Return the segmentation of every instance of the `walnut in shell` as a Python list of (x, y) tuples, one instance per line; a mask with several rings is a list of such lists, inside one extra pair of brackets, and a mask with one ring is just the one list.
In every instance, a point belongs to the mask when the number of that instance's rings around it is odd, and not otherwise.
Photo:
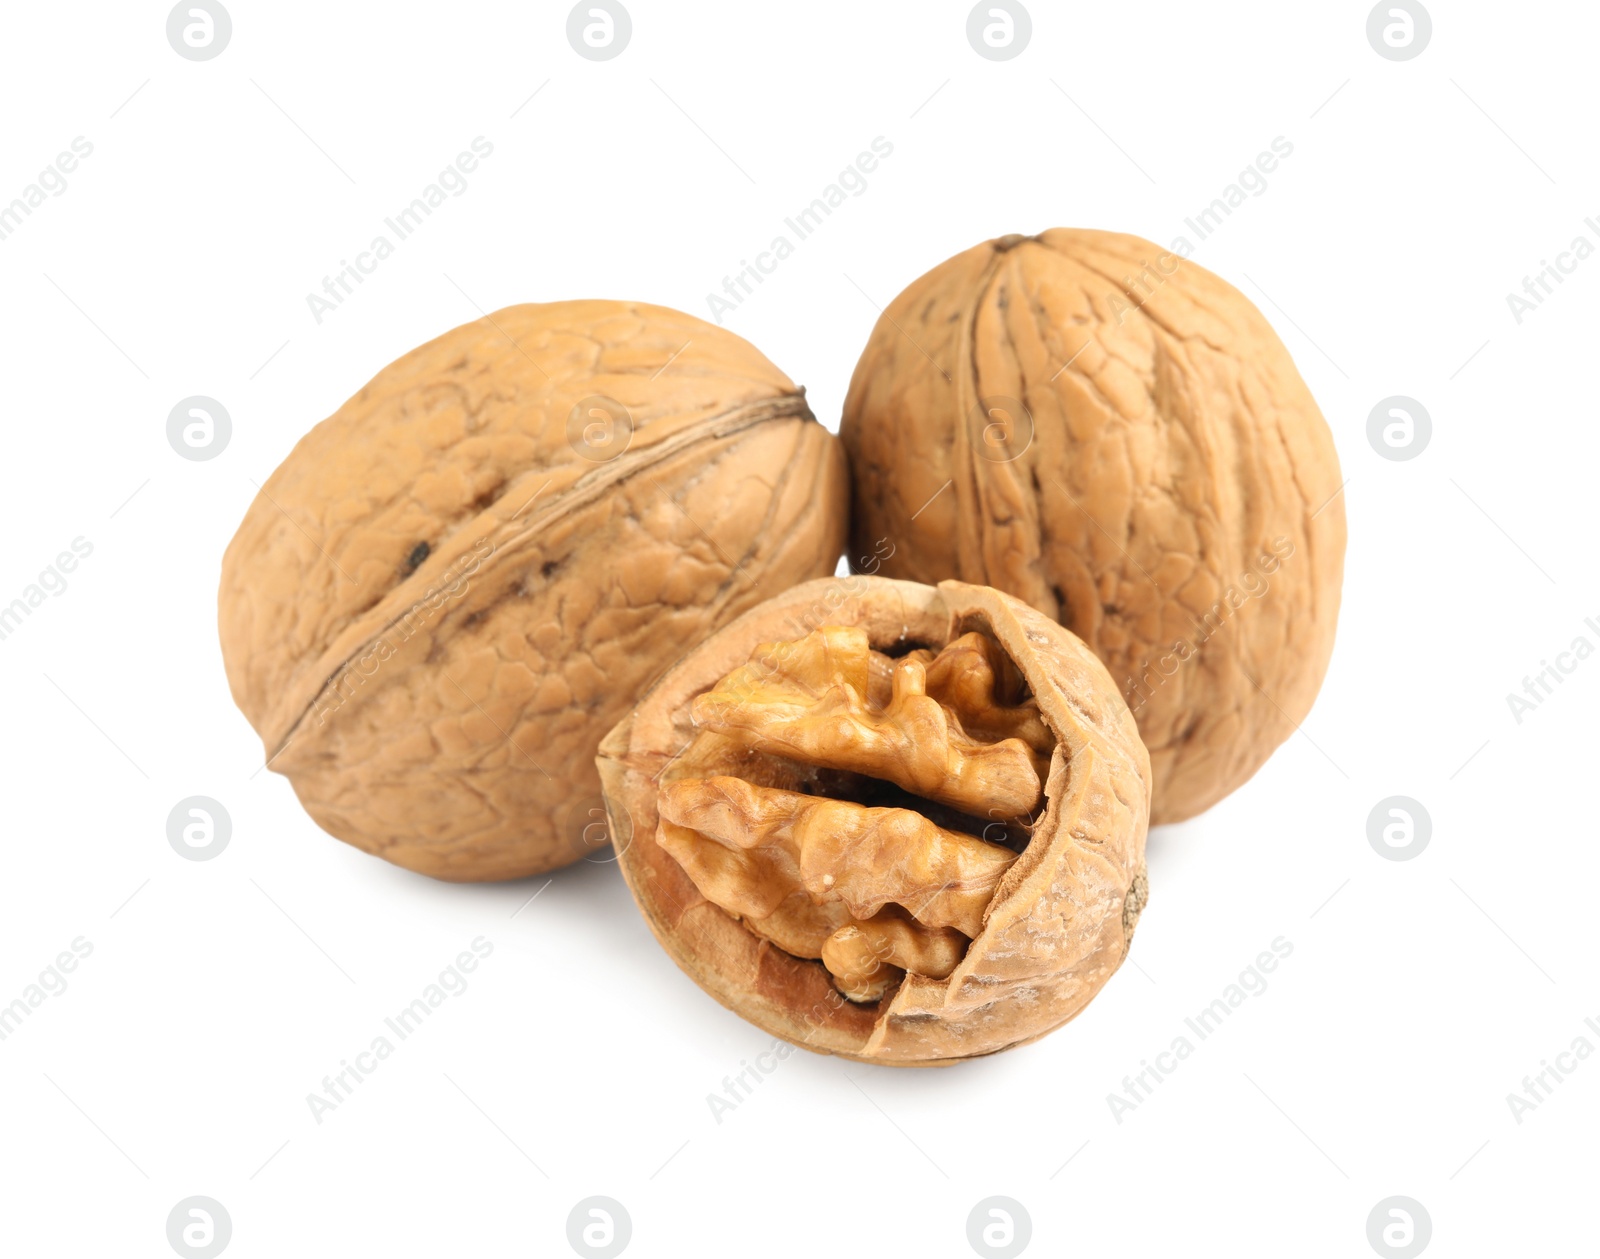
[(676, 664), (602, 743), (599, 764), (622, 870), (653, 932), (680, 967), (716, 999), (770, 1033), (808, 1049), (893, 1065), (937, 1065), (1002, 1050), (1040, 1037), (1079, 1013), (1122, 962), (1147, 895), (1143, 860), (1151, 771), (1133, 719), (1102, 664), (1073, 634), (1019, 601), (992, 589), (946, 581), (938, 587), (858, 575), (806, 583), (749, 611)]
[(853, 475), (852, 555), (880, 557), (883, 575), (926, 581), (952, 577), (1005, 589), (1070, 627), (1101, 657), (1135, 713), (1155, 774), (1152, 822), (1175, 822), (1200, 812), (1245, 782), (1308, 713), (1326, 671), (1334, 640), (1346, 536), (1339, 467), (1328, 427), (1282, 343), (1256, 308), (1232, 286), (1187, 260), (1131, 235), (1058, 229), (1034, 237), (1006, 236), (958, 254), (909, 285), (881, 316), (855, 371), (840, 427)]
[(289, 778), (310, 815), (329, 833), (408, 868), (453, 880), (511, 879), (556, 868), (592, 852), (607, 837), (594, 762), (597, 744), (662, 669), (721, 625), (797, 582), (832, 572), (843, 543), (847, 479), (838, 442), (814, 420), (799, 389), (755, 348), (731, 333), (670, 309), (622, 302), (580, 301), (512, 307), (454, 330), (395, 361), (299, 443), (263, 486), (224, 556), (219, 604), (221, 643), (234, 698), (263, 739), (269, 765)]

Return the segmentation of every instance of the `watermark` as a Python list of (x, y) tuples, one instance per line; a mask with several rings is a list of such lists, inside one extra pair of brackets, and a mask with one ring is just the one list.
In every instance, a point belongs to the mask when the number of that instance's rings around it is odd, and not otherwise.
[(1175, 236), (1168, 249), (1152, 260), (1143, 260), (1138, 269), (1124, 276), (1121, 289), (1110, 294), (1109, 305), (1119, 327), (1126, 322), (1127, 317), (1142, 308), (1180, 269), (1182, 262), (1194, 254), (1198, 243), (1209, 239), (1246, 201), (1264, 195), (1270, 186), (1270, 178), (1294, 152), (1293, 142), (1281, 135), (1273, 137), (1268, 149), (1261, 151), (1205, 208), (1182, 220), (1195, 239), (1183, 234)]
[[(462, 597), (470, 586), (469, 580), (496, 549), (492, 541), (484, 537), (466, 554), (459, 558), (378, 638), (370, 643), (363, 654), (348, 661), (317, 697), (312, 709), (318, 725), (323, 724), (329, 715), (343, 706), (407, 642), (418, 632), (432, 625), (447, 604)], [(410, 573), (425, 560), (432, 551), (426, 542), (418, 543), (407, 558)]]
[[(1276, 172), (1280, 163), (1294, 154), (1294, 144), (1280, 134), (1272, 139), (1268, 150), (1263, 150), (1205, 207), (1194, 215), (1184, 219), (1184, 223), (1197, 237), (1197, 243), (1208, 238), (1249, 199), (1263, 196), (1270, 186), (1270, 176)], [(1181, 236), (1173, 242), (1172, 251), (1186, 258), (1195, 249), (1186, 238)]]
[(632, 814), (617, 804), (622, 824), (614, 836), (604, 796), (596, 794), (580, 798), (569, 803), (559, 818), (558, 829), (574, 859), (581, 859), (594, 864), (608, 864), (617, 860), (630, 845), (634, 832)]
[[(1575, 273), (1580, 265), (1596, 252), (1595, 244), (1585, 235), (1579, 234), (1572, 240), (1567, 248), (1557, 253), (1554, 262), (1540, 258), (1540, 269), (1531, 276), (1524, 275), (1521, 294), (1513, 290), (1506, 295), (1506, 303), (1515, 323), (1520, 326), (1524, 318), (1540, 308), (1543, 304), (1567, 278)], [(1584, 219), (1584, 225), (1600, 239), (1600, 225), (1592, 216)]]
[(591, 395), (574, 404), (569, 413), (566, 426), (566, 437), (570, 448), (582, 458), (590, 462), (608, 462), (623, 455), (630, 446), (635, 424), (627, 407), (613, 398), (601, 395)]
[(461, 996), (469, 989), (467, 977), (493, 952), (494, 944), (480, 935), (448, 965), (411, 1002), (383, 1021), (385, 1028), (394, 1035), (394, 1039), (383, 1033), (376, 1035), (366, 1049), (355, 1054), (353, 1060), (342, 1059), (338, 1070), (322, 1078), (322, 1093), (307, 1093), (306, 1101), (312, 1117), (319, 1127), (324, 1121), (324, 1117), (350, 1099), (358, 1088), (394, 1053), (399, 1043), (406, 1040), (452, 998)]
[[(876, 574), (884, 561), (893, 557), (897, 548), (885, 538), (876, 541), (871, 555), (859, 557), (857, 562), (859, 571), (833, 581), (823, 591), (817, 603), (802, 613), (792, 613), (783, 621), (786, 639), (799, 639), (829, 623), (833, 614), (841, 607), (865, 593), (865, 584), (860, 578)], [(774, 675), (779, 668), (776, 658), (760, 657), (760, 663)]]
[(221, 454), (231, 439), (232, 428), (230, 415), (222, 404), (207, 396), (195, 395), (180, 400), (169, 412), (166, 428), (168, 443), (179, 456), (190, 461), (207, 461)]
[(1218, 996), (1192, 1016), (1184, 1018), (1184, 1026), (1196, 1039), (1182, 1032), (1174, 1036), (1168, 1048), (1155, 1054), (1153, 1060), (1142, 1059), (1139, 1071), (1125, 1076), (1122, 1081), (1122, 1093), (1107, 1093), (1106, 1102), (1113, 1118), (1120, 1127), (1126, 1116), (1150, 1100), (1158, 1088), (1196, 1051), (1197, 1045), (1215, 1034), (1239, 1007), (1265, 992), (1269, 985), (1266, 977), (1294, 952), (1294, 945), (1281, 934), (1270, 943), (1270, 950), (1263, 950)]
[(387, 231), (375, 234), (366, 249), (357, 253), (353, 263), (347, 259), (340, 259), (339, 269), (332, 277), (324, 276), (321, 291), (306, 294), (308, 308), (318, 326), (326, 316), (337, 310), (380, 265), (395, 253), (398, 245), (416, 233), (428, 218), (449, 200), (463, 195), (470, 185), (468, 178), (494, 151), (493, 143), (480, 135), (471, 140), (470, 151), (462, 151), (407, 206), (382, 221)]
[(1143, 262), (1139, 270), (1124, 277), (1122, 289), (1110, 294), (1110, 308), (1115, 315), (1118, 326), (1123, 325), (1129, 315), (1137, 312), (1179, 269), (1183, 261), (1194, 248), (1188, 241), (1179, 237), (1172, 250), (1159, 255), (1154, 262)]
[(794, 255), (799, 244), (812, 236), (833, 213), (851, 198), (863, 195), (869, 187), (868, 177), (895, 151), (892, 143), (880, 134), (870, 142), (870, 151), (863, 151), (803, 209), (783, 220), (787, 232), (778, 233), (765, 249), (756, 254), (754, 261), (741, 257), (738, 271), (723, 278), (722, 293), (707, 293), (708, 307), (716, 322), (722, 325), (724, 315), (734, 312), (785, 260)]
[(170, 1245), (177, 1254), (194, 1259), (213, 1259), (224, 1251), (231, 1239), (232, 1229), (231, 1217), (221, 1203), (209, 1197), (196, 1195), (182, 1200), (173, 1207), (166, 1221), (166, 1234)]
[(966, 1220), (966, 1236), (973, 1251), (985, 1259), (1013, 1259), (1025, 1251), (1031, 1239), (1031, 1216), (1022, 1204), (1009, 1197), (995, 1196), (982, 1200), (973, 1207)]
[(223, 804), (209, 797), (196, 795), (180, 800), (169, 813), (166, 828), (169, 844), (181, 857), (195, 862), (207, 861), (219, 855), (227, 846), (231, 837), (231, 817)]
[[(756, 702), (762, 702), (762, 692), (769, 681), (783, 676), (785, 669), (782, 648), (791, 642), (803, 639), (820, 628), (839, 623), (838, 611), (866, 592), (864, 578), (875, 574), (884, 562), (895, 554), (896, 546), (881, 538), (874, 546), (873, 554), (858, 558), (858, 572), (829, 581), (816, 601), (786, 614), (773, 642), (760, 645), (774, 648), (769, 652), (756, 652), (740, 672), (740, 693)], [(731, 679), (725, 679), (717, 686), (720, 691), (728, 692), (734, 688)]]
[(165, 26), (168, 43), (184, 59), (197, 62), (210, 60), (221, 54), (231, 41), (232, 27), (230, 13), (216, 0), (181, 0), (170, 12)]
[(93, 553), (93, 544), (81, 535), (72, 540), (68, 549), (61, 551), (10, 604), (0, 605), (0, 641), (7, 639), (51, 597), (59, 597), (70, 587), (67, 577), (75, 571), (81, 561)]
[(1019, 56), (1029, 44), (1032, 32), (1031, 17), (1026, 8), (1016, 0), (980, 0), (969, 13), (966, 24), (966, 34), (969, 44), (979, 56), (992, 61), (1007, 61)]
[[(1567, 649), (1556, 654), (1554, 665), (1547, 659), (1541, 659), (1541, 671), (1531, 676), (1525, 676), (1522, 680), (1523, 685), (1520, 693), (1508, 692), (1505, 699), (1516, 725), (1521, 725), (1527, 714), (1534, 712), (1553, 696), (1557, 688), (1565, 683), (1566, 678), (1576, 672), (1579, 665), (1595, 652), (1595, 647), (1587, 635), (1581, 633), (1574, 637)], [(1584, 622), (1584, 628), (1600, 637), (1600, 622), (1589, 616)]]
[(566, 1233), (569, 1244), (574, 1252), (589, 1259), (614, 1259), (625, 1250), (632, 1236), (631, 1215), (620, 1202), (605, 1196), (592, 1196), (575, 1204), (567, 1218)]
[(1381, 57), (1394, 62), (1406, 61), (1421, 55), (1431, 40), (1432, 29), (1431, 16), (1419, 0), (1381, 0), (1368, 14), (1366, 31), (1369, 44)]
[(1133, 712), (1137, 713), (1160, 686), (1179, 672), (1183, 666), (1196, 657), (1206, 642), (1226, 627), (1233, 615), (1252, 600), (1264, 597), (1270, 587), (1270, 579), (1295, 551), (1294, 543), (1282, 535), (1271, 542), (1271, 549), (1260, 552), (1253, 567), (1245, 571), (1236, 583), (1228, 585), (1209, 610), (1197, 618), (1191, 637), (1174, 641), (1158, 656), (1148, 662), (1139, 676), (1125, 679), (1124, 696)]
[[(830, 987), (823, 998), (813, 1004), (805, 1013), (804, 1019), (810, 1029), (802, 1040), (809, 1042), (812, 1036), (826, 1025), (831, 1016), (846, 1005), (849, 999), (835, 987)], [(863, 972), (862, 980), (870, 979), (885, 963), (881, 942), (869, 939), (868, 946), (875, 955), (873, 965)]]
[[(831, 1016), (846, 1005), (849, 1000), (836, 986), (831, 986), (822, 999), (814, 1003), (805, 1013), (804, 1019), (810, 1029), (802, 1039), (804, 1043), (809, 1043), (813, 1035), (827, 1025)], [(868, 936), (864, 944), (872, 955), (872, 963), (863, 968), (856, 977), (856, 982), (865, 984), (887, 965), (891, 947), (885, 939)]]
[(49, 998), (63, 994), (69, 985), (66, 976), (76, 970), (79, 964), (93, 953), (94, 945), (85, 937), (80, 935), (72, 940), (68, 949), (61, 951), (38, 975), (37, 979), (24, 987), (20, 995), (4, 1006), (0, 1006), (0, 1042), (15, 1035), (23, 1023), (37, 1009), (43, 1006)]
[(722, 1078), (723, 1093), (707, 1093), (706, 1100), (712, 1116), (718, 1126), (722, 1124), (724, 1115), (735, 1110), (752, 1096), (756, 1090), (777, 1068), (780, 1063), (795, 1052), (795, 1046), (774, 1037), (769, 1047), (755, 1055), (754, 1063), (740, 1059), (740, 1072)]
[(1397, 462), (1408, 461), (1420, 455), (1430, 443), (1432, 430), (1431, 417), (1425, 407), (1412, 397), (1395, 395), (1384, 398), (1374, 405), (1369, 414), (1366, 429), (1369, 444), (1377, 454), (1388, 460)]
[(1373, 1251), (1387, 1259), (1413, 1259), (1424, 1251), (1431, 1238), (1431, 1218), (1423, 1205), (1410, 1197), (1394, 1196), (1378, 1202), (1370, 1211), (1366, 1224), (1366, 1234)]
[[(1552, 1097), (1559, 1086), (1595, 1053), (1595, 1043), (1581, 1033), (1573, 1039), (1568, 1048), (1556, 1054), (1553, 1060), (1541, 1059), (1541, 1070), (1523, 1077), (1521, 1093), (1507, 1093), (1506, 1100), (1511, 1115), (1519, 1127), (1524, 1122), (1526, 1116)], [(1585, 1026), (1600, 1040), (1600, 1020), (1595, 1017), (1585, 1017)]]
[[(885, 538), (875, 542), (872, 554), (859, 557), (856, 562), (858, 571), (829, 581), (815, 601), (786, 615), (772, 643), (762, 645), (780, 648), (789, 642), (805, 638), (819, 628), (838, 623), (838, 611), (865, 593), (866, 585), (862, 578), (876, 574), (885, 561), (893, 557), (897, 548)], [(784, 674), (784, 666), (781, 651), (754, 654), (742, 672), (749, 687), (744, 693), (758, 699), (765, 683)], [(719, 684), (719, 690), (729, 690), (728, 680)]]
[(981, 398), (974, 403), (970, 417), (976, 433), (976, 450), (981, 457), (990, 462), (1011, 462), (1020, 457), (1031, 446), (1036, 430), (1031, 412), (1021, 400), (1005, 396), (995, 395)]
[[(405, 644), (419, 632), (435, 624), (449, 604), (465, 596), (471, 580), (497, 548), (492, 538), (482, 537), (445, 569), (420, 596), (359, 654), (345, 661), (319, 692), (312, 704), (312, 715), (319, 726), (351, 700)], [(610, 399), (596, 396), (584, 399), (574, 406), (568, 425), (569, 441), (576, 452), (593, 462), (613, 459), (624, 451), (632, 436), (632, 422), (626, 408)], [(587, 855), (592, 848), (605, 845), (603, 811), (598, 811), (578, 824), (569, 836), (580, 855)], [(411, 577), (432, 555), (432, 545), (424, 539), (413, 544), (398, 572), (401, 580)], [(579, 422), (586, 412), (600, 416), (607, 428), (592, 420), (584, 427)], [(590, 822), (600, 820), (598, 843), (591, 841)], [(554, 561), (544, 567), (546, 575), (556, 566)], [(538, 497), (538, 491), (524, 504), (524, 508)], [(531, 528), (532, 516), (522, 527)]]
[(1407, 861), (1421, 854), (1430, 841), (1432, 830), (1431, 816), (1423, 805), (1413, 798), (1397, 795), (1380, 800), (1370, 812), (1367, 821), (1367, 832), (1370, 846), (1381, 856), (1390, 861)]
[(622, 53), (630, 42), (632, 29), (631, 18), (624, 6), (616, 0), (580, 0), (569, 12), (566, 23), (567, 40), (574, 51), (587, 60), (599, 62), (613, 59)]
[(51, 163), (8, 204), (0, 206), (0, 242), (14, 235), (24, 221), (32, 216), (34, 210), (44, 205), (48, 197), (58, 197), (64, 194), (69, 185), (67, 176), (76, 172), (79, 162), (94, 153), (94, 145), (80, 134), (71, 141), (70, 151), (62, 150)]

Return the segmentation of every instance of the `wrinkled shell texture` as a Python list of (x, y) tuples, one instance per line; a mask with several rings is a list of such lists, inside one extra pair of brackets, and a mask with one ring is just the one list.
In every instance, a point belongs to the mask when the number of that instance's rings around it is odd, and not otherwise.
[(794, 383), (743, 339), (677, 311), (637, 303), (582, 301), (511, 307), (454, 330), (395, 361), (298, 444), (257, 495), (224, 557), (218, 609), (221, 641), (232, 694), (312, 817), (331, 834), (401, 865), (449, 880), (514, 879), (596, 854), (606, 835), (594, 759), (597, 743), (663, 669), (718, 627), (794, 583), (832, 572), (843, 543), (848, 478), (837, 441), (814, 421)]
[[(716, 634), (670, 670), (601, 744), (600, 769), (620, 866), (650, 927), (678, 965), (712, 996), (764, 1030), (810, 1050), (891, 1065), (941, 1065), (1010, 1048), (1041, 1036), (1077, 1015), (1122, 963), (1146, 897), (1144, 854), (1150, 787), (1149, 762), (1131, 714), (1102, 664), (1071, 633), (1021, 602), (989, 589), (948, 581), (937, 588), (867, 575), (808, 582), (764, 604)], [(715, 779), (722, 800), (679, 798), (700, 767), (676, 764), (698, 740), (727, 731), (725, 696), (735, 674), (770, 656), (762, 645), (789, 643), (823, 630), (863, 629), (873, 651), (901, 660), (926, 647), (933, 654), (975, 632), (992, 637), (1014, 665), (1049, 735), (1034, 746), (1049, 746), (1041, 808), (1018, 856), (999, 845), (964, 840), (965, 852), (925, 852), (926, 861), (981, 875), (947, 899), (946, 919), (976, 932), (963, 954), (934, 963), (941, 976), (893, 972), (894, 982), (878, 1000), (847, 999), (823, 963), (794, 955), (706, 896), (670, 849), (683, 843), (661, 816), (662, 807), (709, 833), (749, 814), (740, 801), (784, 774), (770, 747), (793, 754), (796, 735), (780, 732), (765, 752), (747, 751), (745, 782)], [(885, 679), (873, 684), (878, 696), (867, 742), (901, 739), (921, 728), (915, 713), (894, 717)], [(1011, 778), (1036, 784), (1020, 722), (1008, 720), (962, 747), (995, 750), (1011, 739), (1022, 768)], [(843, 889), (847, 897), (865, 891), (864, 915), (877, 909), (887, 884), (880, 866), (870, 884)], [(913, 852), (893, 874), (920, 885), (932, 877)], [(801, 869), (816, 904), (828, 908), (819, 868)], [(941, 944), (938, 927), (906, 946), (914, 969), (918, 948)], [(967, 895), (986, 880), (994, 887), (978, 912)], [(896, 756), (904, 775), (915, 776), (924, 757)], [(824, 847), (847, 848), (827, 826), (814, 839)], [(846, 865), (831, 865), (842, 883), (862, 873)], [(739, 757), (726, 751), (710, 762), (736, 765)], [(974, 856), (991, 868), (975, 871)]]
[(840, 426), (853, 476), (852, 558), (879, 557), (876, 573), (926, 582), (952, 578), (1002, 588), (1067, 625), (1101, 657), (1138, 720), (1156, 778), (1152, 822), (1176, 822), (1204, 810), (1247, 780), (1308, 713), (1332, 655), (1346, 536), (1340, 471), (1329, 430), (1287, 351), (1258, 310), (1235, 288), (1194, 264), (1134, 236), (1056, 228), (1036, 237), (1005, 237), (960, 253), (914, 282), (886, 308), (856, 368)]

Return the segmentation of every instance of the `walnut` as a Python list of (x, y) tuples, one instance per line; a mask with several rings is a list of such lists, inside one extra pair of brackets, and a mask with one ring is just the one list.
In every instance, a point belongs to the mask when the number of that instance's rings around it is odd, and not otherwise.
[(1073, 634), (1019, 601), (992, 589), (945, 581), (938, 587), (858, 576), (809, 582), (762, 604), (713, 636), (673, 667), (601, 744), (599, 763), (613, 833), (628, 836), (619, 863), (650, 927), (677, 963), (715, 998), (773, 1034), (816, 1051), (889, 1064), (932, 1065), (992, 1053), (1039, 1037), (1078, 1014), (1122, 962), (1147, 895), (1143, 858), (1150, 789), (1149, 761), (1132, 718), (1104, 667)]
[(743, 339), (685, 314), (644, 304), (584, 301), (512, 307), (452, 331), (394, 362), (302, 440), (260, 490), (224, 558), (218, 611), (223, 653), (234, 698), (263, 739), (268, 765), (287, 776), (311, 816), (333, 835), (409, 868), (456, 881), (517, 878), (568, 864), (607, 840), (594, 757), (598, 741), (667, 665), (718, 627), (796, 582), (832, 572), (843, 543), (847, 479), (838, 442), (815, 421), (793, 382)]
[(873, 572), (926, 582), (949, 578), (989, 584), (1023, 599), (1073, 630), (1101, 657), (1134, 711), (1156, 776), (1152, 822), (1173, 822), (1200, 812), (1247, 780), (1308, 713), (1331, 658), (1346, 537), (1340, 471), (1329, 430), (1285, 348), (1256, 308), (1233, 287), (1192, 263), (1132, 236), (1058, 229), (1034, 237), (1006, 236), (961, 253), (912, 283), (882, 315), (855, 370), (840, 426), (853, 476), (852, 554), (875, 557)]

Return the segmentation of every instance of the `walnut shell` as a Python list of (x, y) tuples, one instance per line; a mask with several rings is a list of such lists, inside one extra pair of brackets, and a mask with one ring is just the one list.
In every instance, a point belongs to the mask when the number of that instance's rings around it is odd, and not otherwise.
[(800, 390), (756, 349), (736, 335), (674, 310), (629, 302), (580, 301), (512, 307), (456, 329), (398, 359), (300, 441), (253, 501), (223, 560), (219, 607), (221, 642), (232, 694), (312, 817), (332, 835), (408, 868), (451, 880), (512, 879), (557, 868), (592, 852), (606, 836), (594, 760), (597, 744), (662, 669), (715, 629), (794, 583), (832, 572), (843, 545), (848, 479), (837, 440), (814, 421)]
[(770, 600), (717, 633), (672, 668), (602, 743), (599, 764), (621, 869), (653, 933), (681, 968), (720, 1002), (773, 1035), (814, 1051), (892, 1065), (940, 1065), (1033, 1041), (1078, 1014), (1121, 964), (1146, 898), (1145, 856), (1150, 766), (1132, 716), (1104, 667), (1073, 634), (1021, 602), (989, 588), (944, 581), (938, 588), (866, 575), (808, 582)]
[(853, 474), (852, 555), (877, 557), (876, 573), (921, 581), (955, 578), (1005, 589), (1068, 626), (1103, 659), (1135, 713), (1156, 776), (1152, 822), (1176, 822), (1204, 810), (1247, 780), (1308, 713), (1325, 673), (1335, 635), (1346, 534), (1340, 470), (1329, 430), (1284, 346), (1252, 303), (1219, 277), (1138, 237), (1058, 228), (1034, 237), (1006, 236), (958, 254), (912, 283), (883, 313), (855, 370), (840, 429)]

